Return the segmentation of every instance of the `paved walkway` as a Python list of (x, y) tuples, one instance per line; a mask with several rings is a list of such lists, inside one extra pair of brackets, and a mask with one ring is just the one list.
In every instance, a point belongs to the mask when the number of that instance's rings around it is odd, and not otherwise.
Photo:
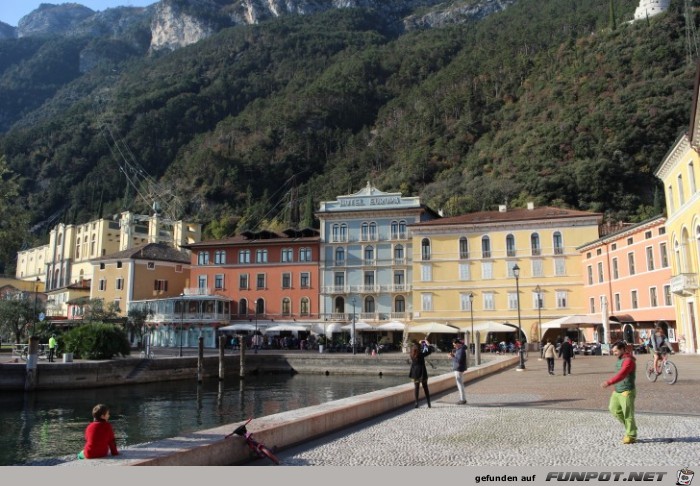
[(561, 360), (557, 360), (555, 376), (547, 375), (545, 362), (532, 357), (527, 361), (526, 371), (507, 370), (467, 385), (468, 406), (457, 406), (457, 391), (434, 398), (432, 408), (406, 408), (302, 445), (277, 453), (285, 465), (386, 466), (420, 465), (527, 466), (675, 466), (696, 465), (700, 443), (700, 356), (675, 355), (672, 359), (679, 367), (679, 381), (674, 385), (648, 382), (642, 371), (649, 355), (638, 355), (637, 391), (637, 415), (639, 442), (633, 445), (622, 445), (624, 429), (607, 411), (611, 388), (603, 389), (598, 385), (613, 374), (615, 357), (578, 357), (572, 361), (573, 375), (561, 376)]

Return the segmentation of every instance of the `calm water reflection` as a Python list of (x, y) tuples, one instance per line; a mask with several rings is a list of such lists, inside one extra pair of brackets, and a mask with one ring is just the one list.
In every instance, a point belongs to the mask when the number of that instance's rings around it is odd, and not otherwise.
[(97, 403), (107, 403), (111, 408), (111, 421), (115, 430), (118, 447), (151, 441), (234, 422), (253, 416), (259, 417), (357, 395), (407, 382), (406, 377), (287, 375), (266, 375), (247, 378), (244, 384), (235, 379), (221, 383), (211, 381), (198, 385), (193, 382), (174, 382), (84, 390), (48, 391), (25, 394), (18, 392), (0, 392), (0, 465), (10, 465), (77, 453), (84, 445), (83, 431), (91, 418), (92, 407)]

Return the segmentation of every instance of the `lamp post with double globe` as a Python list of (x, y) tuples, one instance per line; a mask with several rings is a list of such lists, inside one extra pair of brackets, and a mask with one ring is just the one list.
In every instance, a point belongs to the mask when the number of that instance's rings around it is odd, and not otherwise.
[[(470, 348), (474, 340), (474, 326), (473, 307), (473, 303), (474, 295), (472, 291), (468, 295), (470, 311), (471, 321), (470, 345)], [(476, 346), (475, 342), (473, 347), (472, 352), (475, 353)]]
[(519, 350), (519, 363), (516, 370), (521, 371), (525, 370), (524, 356), (524, 352), (523, 347), (525, 343), (523, 342), (522, 337), (521, 317), (520, 310), (519, 286), (519, 282), (520, 268), (516, 263), (512, 268), (513, 274), (515, 278), (516, 282), (516, 298), (517, 306), (518, 328), (518, 339), (521, 343)]
[(355, 320), (355, 309), (356, 301), (354, 296), (351, 300), (351, 303), (353, 307), (352, 326), (352, 352), (354, 356), (356, 353), (356, 346), (355, 339), (356, 335)]

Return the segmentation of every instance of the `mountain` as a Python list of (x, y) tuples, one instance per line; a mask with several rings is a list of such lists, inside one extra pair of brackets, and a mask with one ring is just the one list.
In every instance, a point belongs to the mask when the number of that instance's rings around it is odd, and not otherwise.
[[(207, 235), (218, 237), (249, 227), (299, 224), (294, 215), (311, 213), (319, 201), (354, 191), (371, 179), (380, 189), (420, 195), (424, 203), (449, 215), (488, 208), (495, 204), (524, 205), (525, 201), (603, 212), (610, 218), (637, 221), (663, 210), (663, 201), (653, 171), (680, 132), (688, 128), (697, 48), (686, 33), (686, 13), (677, 1), (668, 13), (630, 24), (637, 0), (591, 0), (587, 2), (519, 0), (515, 2), (454, 2), (442, 5), (394, 2), (396, 13), (370, 8), (337, 8), (309, 14), (275, 16), (255, 24), (216, 28), (201, 40), (172, 51), (151, 49), (152, 31), (131, 30), (127, 35), (28, 37), (0, 41), (0, 149), (19, 188), (19, 208), (27, 217), (27, 243), (41, 241), (43, 231), (57, 220), (80, 222), (126, 209), (149, 211), (125, 176), (133, 167), (156, 178), (160, 186), (139, 186), (139, 192), (156, 196), (166, 190), (180, 195), (186, 215), (206, 224)], [(497, 7), (498, 12), (465, 20), (461, 9), (468, 4)], [(190, 2), (180, 2), (199, 21), (207, 16)], [(233, 3), (221, 1), (207, 2), (217, 15)], [(92, 55), (89, 68), (80, 68), (88, 52)], [(451, 10), (451, 24), (437, 18)]]

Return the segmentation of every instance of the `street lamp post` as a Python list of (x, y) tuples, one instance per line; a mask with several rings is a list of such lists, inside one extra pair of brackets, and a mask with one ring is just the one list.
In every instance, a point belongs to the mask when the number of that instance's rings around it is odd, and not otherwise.
[(254, 353), (257, 354), (258, 352), (257, 346), (258, 338), (257, 339), (258, 333), (258, 313), (259, 299), (254, 300), (255, 310), (255, 330), (253, 338), (253, 343)]
[(183, 330), (184, 312), (185, 300), (181, 298), (185, 296), (182, 293), (180, 302), (181, 307), (180, 320), (179, 341), (180, 341), (179, 352), (179, 357), (183, 357)]
[(351, 300), (351, 302), (353, 307), (352, 326), (352, 352), (354, 356), (356, 353), (356, 343), (355, 314), (355, 309), (356, 301), (354, 297)]
[(542, 358), (542, 339), (541, 316), (542, 300), (541, 293), (542, 291), (540, 286), (538, 284), (535, 289), (537, 297), (538, 321), (538, 337), (540, 349), (540, 361)]
[(34, 308), (33, 313), (33, 322), (30, 337), (36, 332), (37, 311), (38, 289), (39, 284), (40, 280), (40, 277), (36, 277), (35, 286), (34, 290), (35, 290)]
[(521, 371), (525, 370), (523, 345), (522, 338), (521, 316), (520, 311), (519, 286), (519, 282), (520, 268), (516, 263), (512, 268), (513, 274), (515, 278), (516, 282), (516, 298), (517, 306), (518, 328), (519, 336), (518, 334), (518, 339), (521, 340), (521, 345), (519, 349), (519, 364), (516, 370)]
[[(473, 303), (474, 295), (471, 291), (468, 295), (470, 306), (471, 324), (470, 343), (470, 347), (474, 339), (474, 326), (473, 307)], [(475, 353), (476, 349), (476, 343), (474, 343), (474, 347), (472, 352)]]

